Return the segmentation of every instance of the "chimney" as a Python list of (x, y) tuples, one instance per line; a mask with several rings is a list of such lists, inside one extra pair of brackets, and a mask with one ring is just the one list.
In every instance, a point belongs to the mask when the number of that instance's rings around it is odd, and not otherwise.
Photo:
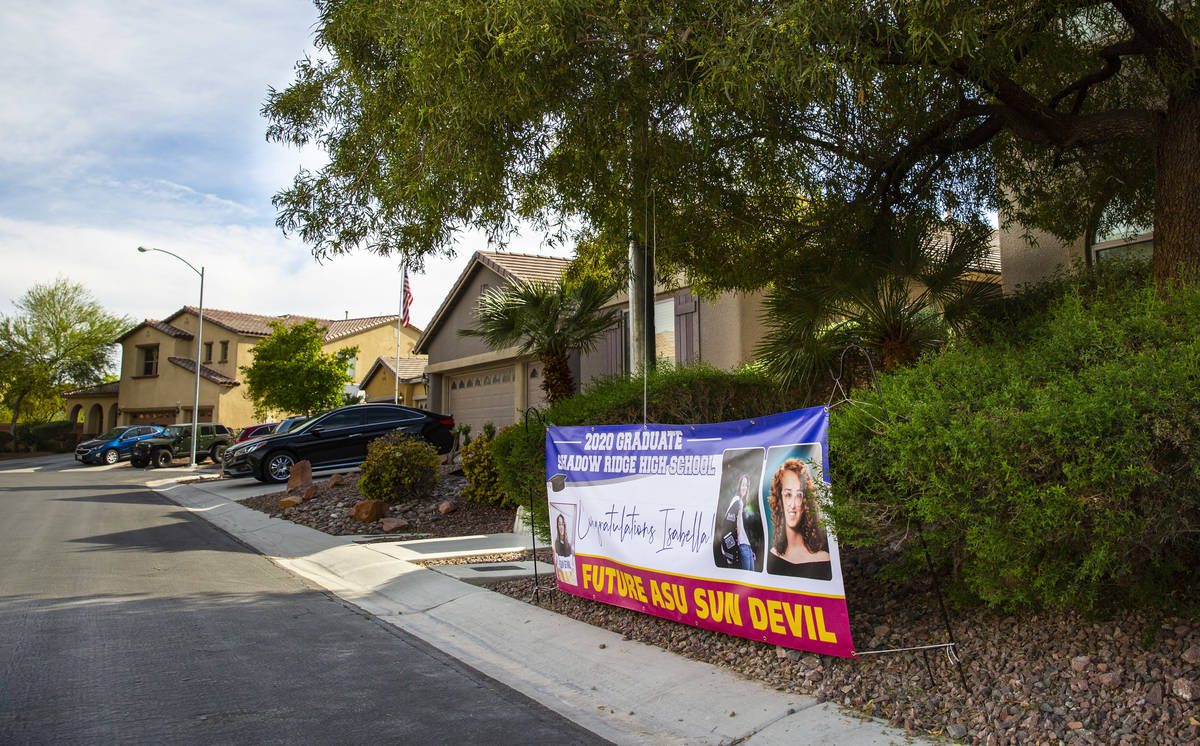
[(345, 316), (344, 315), (344, 320), (348, 320), (349, 317), (348, 310), (344, 312)]

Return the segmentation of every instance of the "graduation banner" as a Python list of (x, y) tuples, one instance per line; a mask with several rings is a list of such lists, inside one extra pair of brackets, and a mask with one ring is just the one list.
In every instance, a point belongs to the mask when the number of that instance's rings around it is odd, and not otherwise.
[(822, 506), (829, 494), (827, 441), (828, 414), (823, 406), (740, 421), (698, 425), (645, 425), (548, 428), (546, 444), (547, 489), (556, 579), (561, 591), (700, 627), (796, 649), (840, 656), (853, 656), (837, 542), (822, 520)]

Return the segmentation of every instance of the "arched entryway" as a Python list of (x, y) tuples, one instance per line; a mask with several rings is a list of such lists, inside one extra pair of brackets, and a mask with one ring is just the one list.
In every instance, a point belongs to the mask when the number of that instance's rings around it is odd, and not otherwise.
[(83, 408), (83, 404), (75, 404), (69, 411), (68, 419), (71, 423), (80, 424)]
[(117, 403), (112, 403), (109, 408), (106, 427), (106, 430), (116, 427), (118, 423), (118, 417), (119, 411)]
[(103, 432), (104, 418), (104, 409), (101, 404), (97, 403), (92, 406), (89, 410), (84, 427), (84, 433), (91, 435)]

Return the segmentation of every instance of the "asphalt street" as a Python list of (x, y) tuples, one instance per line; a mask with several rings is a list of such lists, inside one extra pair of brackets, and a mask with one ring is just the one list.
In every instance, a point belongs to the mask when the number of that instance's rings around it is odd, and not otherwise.
[(0, 463), (0, 743), (495, 743), (604, 743), (601, 739), (515, 691), (296, 578), (207, 523), (141, 486), (147, 475), (126, 465), (90, 468), (74, 465), (68, 457)]

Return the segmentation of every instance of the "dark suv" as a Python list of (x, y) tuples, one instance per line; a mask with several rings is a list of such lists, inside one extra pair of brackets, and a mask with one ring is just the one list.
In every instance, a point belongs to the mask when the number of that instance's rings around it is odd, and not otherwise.
[(431, 443), (442, 453), (449, 452), (453, 438), (451, 432), (454, 422), (451, 417), (402, 406), (383, 404), (350, 405), (320, 415), (285, 433), (273, 434), (235, 445), (225, 451), (222, 466), (224, 476), (253, 476), (263, 482), (280, 482), (288, 480), (293, 463), (303, 460), (309, 461), (314, 469), (358, 466), (365, 458), (368, 443), (376, 437), (396, 431), (419, 436)]
[[(154, 466), (159, 467), (169, 466), (175, 458), (190, 457), (192, 426), (188, 424), (174, 424), (166, 427), (161, 435), (138, 442), (135, 446), (131, 459), (131, 465), (138, 467)], [(218, 424), (200, 423), (196, 450), (196, 459), (198, 463), (208, 458), (219, 463), (223, 452), (235, 441), (232, 431), (224, 425)]]

